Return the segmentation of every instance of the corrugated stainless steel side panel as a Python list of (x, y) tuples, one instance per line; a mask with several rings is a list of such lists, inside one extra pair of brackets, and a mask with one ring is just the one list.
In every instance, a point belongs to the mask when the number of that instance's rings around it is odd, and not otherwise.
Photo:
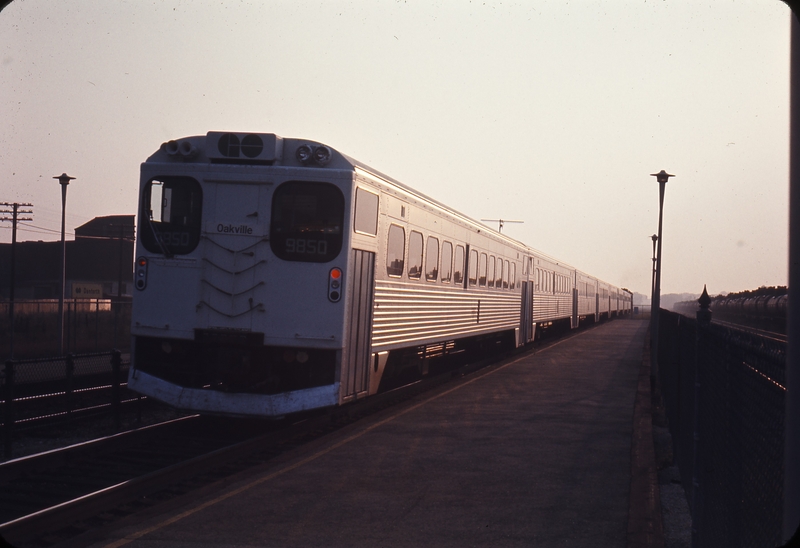
[(578, 311), (581, 316), (595, 313), (595, 301), (594, 297), (580, 296), (578, 300)]
[(568, 294), (535, 293), (533, 299), (533, 321), (537, 322), (551, 321), (559, 319), (569, 318), (572, 313), (572, 297)]
[(520, 307), (520, 297), (518, 292), (465, 289), (456, 287), (428, 286), (383, 280), (376, 282), (374, 317), (372, 340), (373, 350), (427, 343), (519, 327)]
[(353, 253), (353, 259), (349, 274), (350, 280), (349, 321), (345, 347), (343, 351), (341, 380), (342, 386), (342, 400), (346, 401), (366, 395), (369, 387), (368, 370), (370, 362), (370, 329), (372, 322), (373, 303), (372, 302), (374, 271), (375, 253), (355, 249)]

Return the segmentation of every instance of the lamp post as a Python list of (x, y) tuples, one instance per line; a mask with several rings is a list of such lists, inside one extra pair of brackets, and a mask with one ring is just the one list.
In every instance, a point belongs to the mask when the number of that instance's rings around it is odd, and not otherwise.
[(653, 262), (651, 274), (651, 318), (652, 316), (652, 305), (655, 292), (655, 284), (656, 262), (656, 244), (658, 240), (658, 235), (653, 234), (651, 238), (653, 243), (653, 251), (652, 262)]
[(61, 186), (62, 202), (61, 233), (61, 254), (62, 264), (58, 312), (59, 352), (60, 356), (64, 354), (64, 304), (66, 288), (66, 252), (65, 229), (65, 215), (67, 188), (70, 181), (76, 179), (63, 172), (61, 176), (52, 177), (58, 180)]
[(664, 169), (659, 172), (650, 176), (655, 176), (659, 185), (659, 211), (658, 232), (655, 236), (657, 245), (657, 249), (655, 267), (655, 276), (653, 294), (651, 309), (651, 376), (658, 377), (658, 346), (659, 326), (660, 304), (660, 291), (662, 256), (662, 234), (663, 206), (665, 190), (665, 186), (669, 178), (675, 175), (668, 174)]

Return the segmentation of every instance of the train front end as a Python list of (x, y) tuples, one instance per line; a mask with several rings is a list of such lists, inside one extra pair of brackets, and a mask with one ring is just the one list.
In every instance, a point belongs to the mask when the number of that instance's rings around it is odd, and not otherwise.
[(141, 166), (132, 324), (132, 365), (129, 375), (129, 388), (181, 409), (228, 416), (276, 417), (295, 412), (335, 405), (340, 401), (340, 368), (343, 349), (349, 215), (354, 173), (347, 159), (327, 147), (312, 142), (284, 139), (271, 134), (213, 133), (166, 143)]

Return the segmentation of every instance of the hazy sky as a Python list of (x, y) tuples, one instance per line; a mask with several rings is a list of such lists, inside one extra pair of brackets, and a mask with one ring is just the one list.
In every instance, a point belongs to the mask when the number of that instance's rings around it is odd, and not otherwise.
[[(612, 283), (649, 295), (653, 233), (657, 231), (658, 185), (650, 174), (663, 169), (678, 176), (667, 184), (664, 217), (662, 292), (700, 292), (706, 283), (711, 294), (787, 283), (790, 9), (780, 0), (535, 0), (179, 1), (16, 0), (0, 12), (0, 202), (33, 202), (34, 221), (18, 233), (18, 240), (59, 239), (61, 190), (53, 177), (65, 172), (77, 179), (68, 187), (67, 233), (95, 216), (136, 213), (139, 165), (166, 140), (220, 130), (262, 132), (321, 141), (473, 217), (524, 220), (524, 224), (507, 224), (504, 233)], [(0, 242), (11, 241), (10, 222), (0, 227)]]

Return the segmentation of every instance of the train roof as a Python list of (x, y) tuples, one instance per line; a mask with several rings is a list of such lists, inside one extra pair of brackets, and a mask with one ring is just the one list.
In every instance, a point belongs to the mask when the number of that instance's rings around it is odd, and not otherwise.
[(395, 179), (364, 163), (322, 143), (306, 139), (286, 138), (270, 133), (220, 132), (212, 131), (204, 135), (191, 136), (165, 142), (160, 148), (147, 159), (146, 163), (198, 162), (232, 165), (278, 166), (289, 167), (313, 167), (329, 169), (351, 170), (379, 180), (386, 184), (396, 187), (416, 198), (443, 210), (479, 231), (487, 232), (495, 238), (523, 249), (527, 253), (550, 261), (610, 285), (548, 254), (510, 237)]

